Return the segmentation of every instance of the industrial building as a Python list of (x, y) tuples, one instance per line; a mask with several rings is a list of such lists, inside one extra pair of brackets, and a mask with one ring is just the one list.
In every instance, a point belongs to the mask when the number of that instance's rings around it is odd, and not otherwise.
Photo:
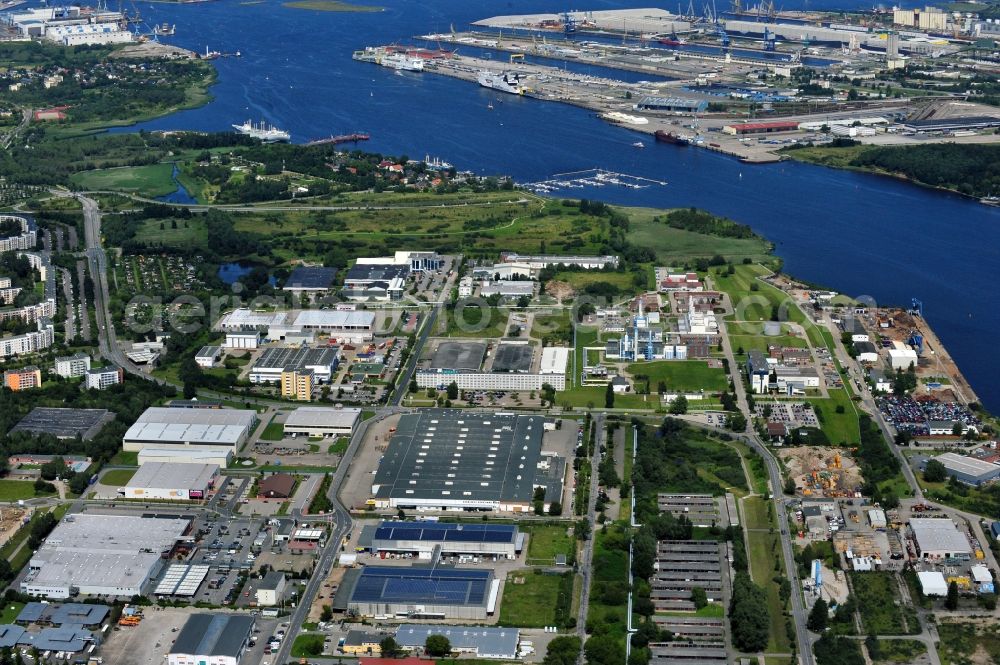
[(875, 363), (879, 361), (878, 349), (872, 342), (866, 341), (855, 342), (854, 347), (856, 354), (856, 358), (859, 362), (866, 363)]
[(203, 500), (214, 486), (218, 478), (220, 467), (214, 464), (155, 462), (149, 462), (142, 465), (124, 487), (118, 490), (119, 495), (126, 499)]
[(632, 107), (635, 111), (675, 113), (702, 113), (708, 108), (708, 102), (704, 100), (685, 98), (668, 97), (670, 98), (648, 96), (643, 98)]
[(907, 121), (903, 124), (904, 129), (918, 133), (935, 132), (972, 131), (986, 129), (1000, 126), (1000, 118), (989, 116), (968, 116), (964, 117), (957, 117)]
[(888, 350), (889, 365), (892, 370), (901, 370), (905, 371), (912, 367), (916, 368), (918, 364), (919, 360), (917, 353), (911, 349), (898, 349), (894, 348)]
[(746, 368), (748, 380), (753, 393), (761, 394), (768, 392), (770, 383), (770, 367), (764, 354), (759, 349), (751, 349), (747, 355)]
[(424, 646), (429, 635), (442, 635), (448, 639), (452, 651), (485, 659), (517, 659), (520, 631), (516, 628), (473, 626), (403, 624), (396, 629), (395, 638), (398, 645), (404, 649), (419, 652)]
[(287, 417), (282, 430), (286, 436), (293, 435), (300, 435), (312, 437), (351, 437), (361, 418), (361, 408), (299, 407), (290, 413)]
[(55, 374), (64, 378), (74, 378), (82, 376), (91, 368), (91, 359), (89, 355), (84, 353), (78, 353), (74, 355), (58, 357), (55, 359), (54, 370)]
[(198, 366), (204, 369), (210, 369), (219, 361), (222, 355), (222, 350), (221, 346), (215, 345), (203, 346), (195, 355), (195, 361)]
[[(1000, 465), (971, 457), (950, 452), (937, 455), (934, 459), (943, 464), (949, 477), (953, 476), (960, 482), (973, 486), (979, 486), (997, 480), (1000, 476)], [(922, 471), (926, 466), (926, 460), (921, 466)], [(951, 434), (951, 427), (949, 422), (948, 433)]]
[(484, 281), (480, 290), (480, 295), (484, 298), (488, 298), (495, 295), (504, 298), (509, 298), (514, 299), (524, 297), (530, 298), (534, 296), (535, 283), (530, 281)]
[(344, 654), (357, 656), (366, 655), (381, 655), (381, 641), (390, 636), (390, 634), (369, 632), (360, 630), (349, 630), (346, 634), (339, 648)]
[(283, 572), (272, 570), (265, 575), (257, 589), (256, 594), (256, 598), (258, 606), (271, 607), (281, 604), (284, 598), (284, 594), (286, 587), (286, 579)]
[(917, 550), (918, 557), (924, 559), (968, 559), (971, 554), (971, 546), (967, 537), (962, 533), (958, 529), (950, 519), (942, 518), (911, 518), (909, 524)]
[(93, 632), (72, 625), (44, 628), (38, 631), (28, 631), (22, 626), (7, 624), (0, 626), (0, 648), (15, 649), (20, 646), (25, 651), (34, 648), (44, 653), (51, 652), (72, 655), (93, 647), (97, 641)]
[(768, 122), (751, 122), (726, 125), (722, 128), (722, 132), (726, 134), (735, 135), (763, 134), (798, 131), (798, 122), (792, 121), (772, 121)]
[(283, 285), (282, 289), (299, 295), (323, 293), (331, 290), (337, 273), (336, 268), (329, 267), (300, 265), (295, 267)]
[(947, 595), (948, 587), (948, 583), (942, 573), (937, 571), (921, 571), (917, 573), (918, 579), (923, 595), (930, 597), (932, 596), (943, 597)]
[(234, 454), (232, 449), (228, 450), (213, 449), (207, 450), (195, 449), (187, 446), (163, 447), (144, 447), (138, 454), (138, 465), (142, 465), (151, 462), (194, 463), (215, 464), (223, 468), (227, 466)]
[(345, 310), (319, 310), (260, 312), (241, 307), (222, 316), (215, 327), (226, 334), (226, 348), (256, 348), (262, 335), (271, 340), (302, 339), (312, 333), (321, 333), (346, 342), (363, 342), (371, 339), (374, 331), (375, 315), (369, 312)]
[(280, 383), (283, 372), (310, 370), (313, 374), (316, 383), (329, 383), (338, 366), (340, 349), (336, 346), (319, 348), (298, 347), (294, 348), (269, 348), (264, 350), (251, 367), (248, 377), (251, 383)]
[(562, 347), (544, 347), (536, 370), (532, 371), (535, 359), (534, 347), (523, 341), (505, 341), (498, 344), (489, 367), (484, 366), (487, 346), (484, 342), (466, 341), (445, 341), (438, 345), (428, 368), (419, 368), (414, 375), (419, 387), (443, 389), (453, 382), (462, 390), (538, 391), (547, 383), (557, 390), (564, 390), (566, 385), (566, 370), (569, 360), (569, 349)]
[(15, 621), (20, 624), (33, 624), (56, 626), (71, 624), (89, 628), (100, 626), (110, 613), (110, 606), (94, 603), (57, 603), (29, 602), (22, 608)]
[(211, 566), (204, 564), (196, 565), (186, 564), (170, 564), (162, 577), (153, 591), (154, 596), (173, 596), (190, 598), (197, 594), (198, 589), (208, 575)]
[(238, 665), (247, 650), (255, 623), (252, 616), (215, 613), (211, 614), (192, 614), (178, 634), (168, 654), (168, 665)]
[(165, 556), (186, 533), (190, 525), (190, 519), (141, 517), (125, 515), (102, 515), (83, 513), (69, 515), (51, 532), (42, 545), (31, 557), (26, 575), (20, 584), (20, 590), (26, 594), (55, 599), (66, 599), (75, 594), (129, 597), (142, 594), (149, 580), (159, 574)]
[(108, 423), (115, 419), (115, 415), (106, 409), (82, 409), (55, 407), (35, 407), (12, 428), (9, 433), (26, 432), (32, 434), (47, 434), (62, 439), (73, 439), (79, 436), (83, 440), (90, 440)]
[(247, 440), (257, 423), (256, 411), (233, 409), (172, 409), (168, 407), (149, 407), (129, 429), (123, 437), (123, 450), (132, 452), (150, 448), (161, 448), (170, 447), (180, 451), (187, 449), (212, 452), (229, 456), (235, 454)]
[(488, 555), (513, 559), (523, 547), (524, 535), (518, 531), (517, 526), (485, 523), (464, 523), (384, 521), (375, 528), (371, 538), (370, 549), (374, 552), (397, 552), (416, 553), (423, 558), (429, 558), (437, 547), (442, 554), (473, 555)]
[(406, 278), (410, 271), (409, 266), (405, 264), (366, 263), (361, 259), (349, 269), (345, 279), (342, 295), (349, 300), (362, 301), (370, 300), (383, 301), (396, 301), (402, 299), (406, 286)]
[(608, 268), (617, 268), (619, 264), (619, 257), (607, 255), (603, 256), (557, 255), (522, 255), (512, 252), (503, 252), (500, 258), (501, 263), (526, 264), (532, 272), (537, 272), (546, 267), (559, 265), (579, 267), (583, 269), (594, 270)]
[(430, 568), (368, 565), (362, 568), (349, 569), (345, 575), (333, 602), (333, 608), (366, 617), (398, 617), (432, 619), (484, 620), (496, 610), (500, 582), (494, 578), (493, 570), (475, 570), (457, 569), (438, 565)]
[(542, 453), (545, 417), (504, 413), (471, 413), (458, 410), (429, 409), (402, 416), (375, 474), (372, 484), (373, 503), (379, 508), (405, 508), (429, 510), (491, 510), (525, 512), (531, 511), (536, 487), (545, 489), (544, 508), (562, 499), (566, 462), (562, 456)]

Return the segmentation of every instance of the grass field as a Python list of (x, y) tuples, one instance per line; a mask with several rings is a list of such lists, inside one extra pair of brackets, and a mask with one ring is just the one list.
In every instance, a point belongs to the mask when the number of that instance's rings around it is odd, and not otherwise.
[(169, 221), (146, 220), (136, 233), (136, 241), (150, 245), (183, 248), (203, 248), (207, 246), (208, 232), (203, 220), (196, 218), (188, 220), (176, 221), (177, 228)]
[(332, 444), (328, 447), (327, 452), (329, 454), (343, 454), (347, 449), (350, 442), (348, 438), (344, 437), (340, 437)]
[(888, 663), (911, 663), (920, 656), (926, 654), (926, 647), (923, 642), (915, 640), (894, 640), (882, 639), (878, 641), (878, 658), (874, 658), (873, 662), (877, 664)]
[(0, 501), (9, 502), (32, 498), (36, 496), (33, 481), (19, 480), (0, 479)]
[(623, 292), (629, 292), (635, 289), (631, 273), (623, 272), (583, 271), (566, 271), (557, 273), (554, 279), (558, 281), (566, 282), (576, 290), (580, 291), (589, 284), (605, 282), (613, 285)]
[(260, 439), (271, 441), (279, 441), (284, 438), (283, 429), (283, 423), (279, 423), (272, 419), (265, 428), (261, 435)]
[(647, 376), (650, 383), (650, 390), (654, 392), (660, 380), (665, 383), (668, 390), (693, 391), (704, 390), (708, 392), (717, 392), (725, 390), (729, 386), (724, 370), (720, 368), (710, 368), (706, 362), (698, 360), (688, 361), (668, 361), (633, 363), (627, 367), (627, 372), (634, 377), (641, 376)]
[(135, 474), (137, 470), (133, 469), (112, 469), (105, 472), (100, 479), (101, 484), (114, 487), (123, 486), (128, 483)]
[(117, 466), (138, 466), (138, 452), (124, 451), (119, 451), (109, 462), (110, 465)]
[(809, 346), (808, 341), (800, 337), (790, 335), (770, 336), (743, 334), (733, 334), (729, 336), (733, 349), (737, 356), (741, 355), (738, 350), (742, 348), (745, 353), (755, 349), (765, 353), (767, 352), (769, 346), (775, 345), (779, 346), (797, 348), (805, 348)]
[(322, 653), (324, 642), (324, 635), (320, 633), (312, 633), (308, 634), (300, 634), (296, 636), (291, 649), (291, 656), (299, 658), (306, 658), (316, 656)]
[(13, 624), (17, 616), (26, 604), (22, 602), (7, 602), (4, 603), (2, 612), (0, 612), (0, 624)]
[[(557, 404), (564, 407), (585, 408), (593, 407), (601, 409), (605, 408), (606, 386), (582, 386), (557, 393), (556, 398)], [(659, 398), (655, 395), (637, 395), (632, 393), (615, 394), (614, 409), (636, 409), (655, 410), (660, 406)]]
[(854, 594), (857, 599), (865, 634), (888, 635), (918, 634), (922, 631), (915, 612), (912, 608), (900, 606), (898, 585), (894, 573), (884, 572), (851, 572), (851, 580)]
[[(826, 435), (830, 443), (834, 445), (849, 444), (856, 444), (860, 442), (860, 427), (856, 407), (844, 389), (829, 389), (830, 398), (807, 398), (817, 412), (818, 417), (822, 411), (821, 428)], [(837, 406), (843, 407), (843, 413), (837, 413)]]
[(116, 190), (134, 192), (141, 195), (154, 198), (174, 192), (177, 188), (172, 178), (173, 165), (169, 163), (159, 163), (151, 165), (82, 171), (72, 174), (71, 182), (84, 190)]
[(575, 546), (575, 538), (567, 532), (567, 525), (526, 525), (521, 529), (529, 533), (528, 559), (536, 560), (532, 563), (543, 563), (551, 564), (557, 554), (565, 554), (569, 559)]
[(464, 338), (495, 338), (505, 336), (507, 331), (508, 311), (498, 307), (488, 307), (468, 306), (460, 309), (452, 309), (443, 311), (438, 322), (439, 326), (442, 322), (446, 325), (444, 336)]
[[(1000, 626), (995, 622), (989, 625), (978, 623), (958, 623), (944, 622), (938, 624), (937, 629), (939, 636), (938, 651), (941, 662), (947, 665), (968, 665), (1000, 662)], [(973, 658), (974, 653), (977, 657)]]
[[(556, 608), (561, 576), (537, 574), (530, 571), (519, 571), (509, 574), (504, 586), (499, 621), (501, 625), (534, 628), (557, 625)], [(524, 579), (524, 583), (514, 584), (516, 578)]]
[(697, 258), (709, 258), (715, 255), (721, 255), (731, 261), (738, 262), (747, 257), (755, 261), (765, 261), (771, 259), (768, 242), (759, 238), (743, 239), (714, 236), (673, 228), (653, 221), (654, 217), (661, 215), (665, 211), (645, 208), (629, 208), (622, 210), (630, 215), (630, 225), (627, 240), (641, 247), (647, 247), (655, 251), (659, 262), (668, 265), (682, 265), (690, 262)]
[(754, 496), (747, 498), (741, 502), (743, 507), (743, 516), (747, 528), (754, 529), (766, 529), (771, 526), (770, 517), (770, 510), (769, 503), (761, 497)]

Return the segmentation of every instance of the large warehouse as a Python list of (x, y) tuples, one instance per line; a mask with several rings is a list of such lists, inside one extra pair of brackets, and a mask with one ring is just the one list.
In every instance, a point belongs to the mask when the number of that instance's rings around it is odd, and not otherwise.
[(233, 457), (234, 451), (206, 450), (195, 449), (188, 447), (147, 447), (138, 452), (138, 462), (140, 466), (150, 462), (214, 464), (223, 468), (227, 466)]
[(313, 437), (333, 437), (342, 436), (351, 437), (361, 417), (361, 408), (301, 407), (296, 409), (287, 416), (283, 429), (284, 435), (301, 435)]
[(204, 500), (219, 476), (219, 466), (215, 464), (149, 462), (142, 465), (125, 487), (118, 489), (118, 494), (127, 499)]
[(525, 512), (532, 510), (535, 487), (545, 488), (545, 511), (553, 501), (561, 501), (566, 461), (558, 455), (541, 454), (546, 419), (541, 416), (493, 413), (472, 413), (458, 410), (428, 409), (415, 414), (403, 414), (379, 465), (372, 484), (372, 493), (377, 507), (440, 510), (491, 510)]
[(19, 586), (23, 593), (55, 599), (65, 599), (74, 594), (128, 597), (141, 594), (150, 579), (158, 574), (164, 562), (164, 557), (186, 533), (191, 520), (175, 518), (151, 518), (121, 515), (99, 515), (83, 513), (68, 515), (51, 533), (30, 560), (27, 574)]
[(532, 345), (522, 341), (503, 341), (496, 345), (491, 359), (487, 361), (487, 346), (484, 342), (470, 341), (445, 341), (438, 344), (428, 367), (418, 369), (415, 376), (418, 387), (443, 389), (453, 382), (462, 390), (538, 391), (547, 383), (558, 391), (566, 388), (566, 373), (569, 357), (569, 349), (562, 347), (546, 347), (541, 350), (540, 359)]
[(379, 616), (440, 619), (484, 620), (495, 611), (500, 582), (494, 579), (493, 570), (468, 570), (451, 568), (438, 565), (432, 568), (381, 566), (368, 566), (348, 571), (334, 600), (334, 608), (369, 617)]
[(916, 545), (918, 557), (925, 559), (940, 559), (949, 558), (968, 559), (971, 554), (971, 547), (968, 539), (955, 525), (950, 519), (940, 518), (911, 518), (909, 523), (913, 534), (913, 538)]
[(10, 433), (23, 432), (34, 434), (49, 434), (61, 439), (72, 439), (78, 436), (85, 440), (90, 440), (108, 423), (115, 419), (115, 415), (105, 409), (83, 409), (52, 407), (35, 407), (11, 429)]
[(397, 629), (395, 635), (396, 643), (402, 648), (408, 650), (419, 650), (424, 648), (427, 638), (431, 635), (442, 635), (447, 638), (453, 651), (471, 654), (483, 659), (496, 659), (517, 660), (520, 635), (518, 628), (499, 627), (440, 625), (402, 624)]
[(311, 370), (317, 383), (329, 383), (338, 365), (340, 348), (334, 346), (319, 348), (297, 347), (267, 348), (254, 363), (249, 374), (249, 380), (253, 383), (280, 383), (282, 371), (294, 371)]
[(167, 407), (149, 407), (129, 429), (123, 438), (123, 450), (132, 452), (140, 451), (147, 447), (161, 448), (170, 447), (203, 451), (207, 450), (224, 454), (235, 454), (247, 440), (257, 422), (257, 413), (251, 410), (221, 409), (174, 409)]
[(252, 616), (221, 614), (194, 614), (189, 617), (170, 649), (168, 656), (168, 665), (238, 665), (248, 648), (255, 622)]
[(524, 537), (520, 534), (516, 525), (507, 525), (483, 523), (463, 524), (452, 523), (383, 521), (375, 530), (372, 539), (371, 548), (373, 552), (414, 552), (426, 555), (432, 553), (435, 548), (440, 547), (443, 554), (493, 555), (513, 559), (522, 548)]
[(968, 485), (977, 486), (996, 480), (1000, 477), (1000, 465), (967, 456), (949, 452), (938, 455), (934, 459), (943, 464), (949, 477), (953, 476), (959, 481)]

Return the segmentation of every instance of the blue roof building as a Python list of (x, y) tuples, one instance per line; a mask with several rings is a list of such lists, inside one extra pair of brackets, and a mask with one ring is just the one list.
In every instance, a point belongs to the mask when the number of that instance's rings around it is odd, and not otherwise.
[(409, 568), (389, 566), (369, 566), (348, 571), (334, 600), (334, 607), (363, 616), (376, 616), (483, 620), (494, 612), (500, 583), (494, 579), (493, 570), (468, 570), (451, 568), (438, 565), (431, 568)]
[(524, 535), (519, 532), (516, 525), (481, 523), (454, 523), (383, 521), (377, 528), (372, 539), (372, 551), (431, 553), (438, 546), (444, 554), (489, 555), (512, 558), (523, 548)]

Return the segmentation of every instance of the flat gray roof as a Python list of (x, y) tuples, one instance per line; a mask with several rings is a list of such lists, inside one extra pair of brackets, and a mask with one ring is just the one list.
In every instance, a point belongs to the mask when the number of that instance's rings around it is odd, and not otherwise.
[(958, 530), (952, 520), (945, 518), (911, 518), (909, 523), (921, 552), (926, 552), (971, 553), (971, 546), (966, 536)]
[(446, 369), (477, 370), (482, 366), (486, 351), (486, 342), (453, 341), (440, 342), (435, 351), (430, 366), (435, 369)]
[(545, 417), (504, 413), (486, 413), (439, 409), (427, 409), (415, 414), (403, 414), (375, 475), (372, 488), (377, 498), (424, 499), (532, 502), (535, 482), (547, 474), (540, 466)]
[[(93, 428), (114, 420), (114, 415), (105, 409), (86, 409), (43, 407), (35, 407), (10, 430), (11, 434), (18, 432), (27, 432), (33, 434), (49, 434), (59, 438), (74, 438), (78, 435), (84, 436)], [(91, 436), (97, 432), (90, 432)]]
[(241, 442), (243, 437), (248, 435), (257, 417), (255, 411), (232, 409), (180, 409), (165, 407), (149, 407), (129, 429), (123, 438), (126, 441), (142, 443), (184, 443), (234, 446)]
[[(947, 470), (963, 473), (971, 477), (982, 477), (986, 478), (1000, 473), (1000, 465), (982, 460), (966, 456), (953, 453), (943, 453), (934, 458), (945, 466)], [(951, 426), (951, 422), (948, 422), (948, 426)]]
[(142, 464), (130, 481), (125, 486), (129, 488), (158, 489), (205, 490), (219, 470), (219, 466), (214, 464), (159, 462), (150, 461)]
[(429, 635), (442, 635), (447, 637), (453, 649), (475, 649), (484, 654), (516, 654), (520, 633), (518, 628), (499, 628), (479, 626), (403, 624), (396, 629), (395, 638), (398, 644), (405, 648), (423, 647)]
[(531, 365), (533, 354), (533, 349), (529, 344), (501, 343), (496, 347), (492, 369), (493, 372), (527, 372), (531, 369)]
[(236, 658), (240, 655), (243, 645), (253, 628), (254, 619), (249, 616), (222, 614), (193, 614), (188, 619), (170, 650), (170, 654), (179, 654), (199, 656), (225, 656)]
[(288, 415), (285, 422), (285, 427), (353, 427), (360, 417), (361, 413), (361, 408), (298, 407)]

